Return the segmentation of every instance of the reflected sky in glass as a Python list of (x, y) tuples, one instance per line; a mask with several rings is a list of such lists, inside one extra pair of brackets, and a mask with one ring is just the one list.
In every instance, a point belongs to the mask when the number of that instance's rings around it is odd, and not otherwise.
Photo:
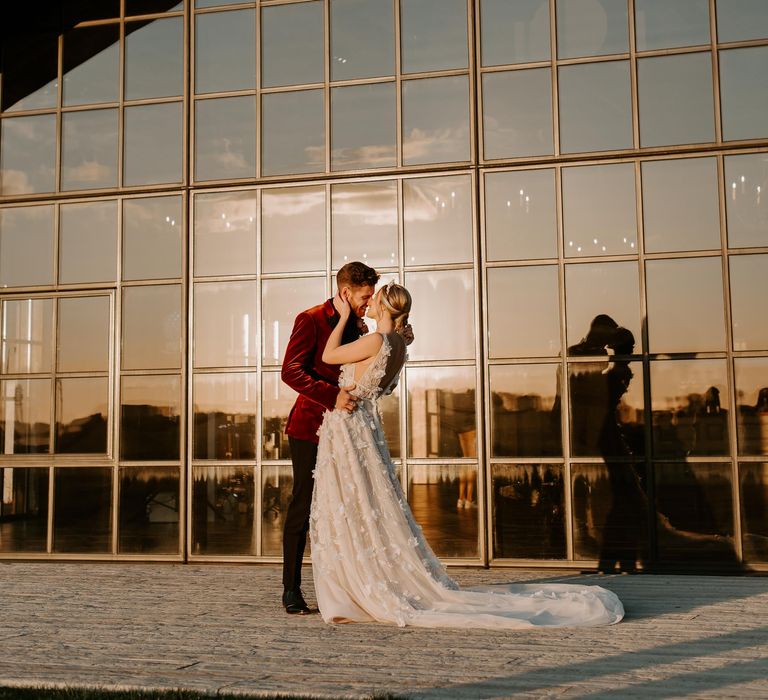
[(256, 26), (255, 9), (196, 15), (195, 22), (195, 93), (220, 92), (256, 88)]
[(261, 11), (261, 55), (262, 87), (270, 87), (323, 82), (324, 76), (324, 17), (323, 2), (315, 1), (263, 7)]
[(110, 24), (75, 29), (65, 33), (63, 40), (63, 106), (97, 103), (116, 102), (119, 98), (119, 24)]
[(253, 96), (199, 100), (195, 103), (195, 179), (199, 181), (208, 180), (254, 177), (256, 173), (256, 102)]
[(194, 276), (234, 275), (239, 274), (255, 274), (257, 270), (257, 240), (256, 236), (257, 204), (256, 193), (252, 191), (208, 194), (196, 194), (194, 201)]
[(55, 451), (61, 453), (107, 453), (107, 428), (109, 412), (109, 381), (107, 377), (97, 378), (71, 378), (57, 379), (56, 416), (57, 431)]
[(725, 171), (726, 203), (728, 238), (728, 247), (768, 246), (768, 169), (768, 154), (764, 153), (743, 155), (728, 155), (724, 157)]
[(96, 202), (71, 204), (63, 204), (60, 208), (59, 269), (59, 282), (63, 284), (83, 282), (104, 282), (116, 280), (117, 254), (117, 202), (112, 200)]
[(402, 69), (404, 73), (410, 73), (439, 70), (466, 68), (468, 63), (467, 32), (467, 13), (466, 0), (400, 0), (401, 43), (402, 53)]
[(558, 57), (562, 59), (586, 56), (594, 56), (628, 52), (628, 31), (627, 4), (625, 0), (561, 0), (557, 5), (557, 25)]
[(142, 184), (176, 183), (182, 181), (182, 143), (183, 125), (182, 121), (183, 107), (181, 102), (166, 104), (160, 104), (130, 107), (126, 108), (124, 114), (125, 141), (124, 184), (128, 186)]
[(0, 120), (0, 194), (7, 195), (41, 192), (52, 192), (55, 188), (56, 132), (56, 115), (39, 115)]
[(739, 453), (750, 455), (768, 455), (768, 358), (736, 358), (734, 362), (735, 366), (735, 379), (737, 403), (737, 420)]
[(768, 47), (753, 47), (719, 52), (720, 83), (723, 125), (723, 140), (731, 140), (768, 137), (768, 121), (766, 117), (768, 110)]
[(27, 373), (50, 372), (52, 364), (52, 332), (53, 302), (51, 298), (45, 299), (38, 298), (14, 300), (8, 298), (0, 311), (4, 312), (3, 334), (0, 338), (0, 373)]
[(183, 17), (145, 22), (125, 23), (125, 100), (183, 95)]
[(392, 1), (372, 0), (330, 0), (330, 62), (331, 80), (343, 80), (394, 75), (395, 69), (394, 24), (394, 7)]
[(635, 24), (637, 40), (637, 50), (641, 51), (697, 45), (710, 43), (709, 5), (707, 0), (635, 0)]
[(718, 38), (719, 42), (726, 42), (768, 38), (768, 5), (762, 0), (717, 0), (717, 18)]
[(768, 350), (768, 326), (766, 319), (765, 297), (764, 292), (765, 282), (768, 277), (768, 254), (758, 255), (733, 256), (729, 257), (731, 296), (731, 318), (733, 326), (733, 338), (734, 350)]
[(50, 205), (0, 209), (0, 288), (19, 286), (48, 285), (53, 283), (54, 207)]
[(118, 137), (118, 110), (114, 109), (99, 110), (65, 113), (62, 117), (62, 153), (61, 190), (91, 189), (113, 187), (117, 185)]
[(109, 370), (110, 320), (110, 298), (106, 295), (92, 297), (75, 297), (58, 299), (57, 372), (105, 372)]
[(512, 3), (507, 0), (481, 0), (480, 8), (481, 28), (481, 53), (483, 66), (489, 66), (546, 60), (550, 60), (550, 41), (549, 4), (548, 0), (516, 0)]
[(181, 289), (179, 285), (155, 285), (153, 286), (123, 288), (122, 326), (122, 369), (152, 369), (177, 368), (181, 366)]
[(123, 200), (123, 253), (122, 260), (124, 280), (175, 278), (181, 277), (181, 259), (182, 201), (180, 196), (155, 197), (127, 199)]

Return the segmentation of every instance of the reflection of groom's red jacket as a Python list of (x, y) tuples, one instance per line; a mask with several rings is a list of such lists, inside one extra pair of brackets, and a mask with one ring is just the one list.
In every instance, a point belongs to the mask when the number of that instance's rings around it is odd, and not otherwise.
[[(318, 443), (317, 432), (322, 422), (325, 410), (333, 410), (339, 390), (338, 383), (340, 368), (323, 362), (321, 358), (329, 336), (340, 319), (331, 300), (300, 313), (296, 318), (286, 351), (281, 374), (282, 380), (299, 394), (289, 415), (286, 430), (287, 435), (293, 438)], [(342, 338), (342, 344), (358, 339), (357, 320), (353, 313), (349, 319)]]

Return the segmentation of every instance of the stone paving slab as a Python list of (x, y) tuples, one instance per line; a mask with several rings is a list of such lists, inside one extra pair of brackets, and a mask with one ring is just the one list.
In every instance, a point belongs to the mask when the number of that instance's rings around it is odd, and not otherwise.
[[(280, 569), (270, 566), (2, 562), (0, 572), (0, 686), (55, 685), (193, 689), (213, 693), (359, 698), (387, 694), (417, 698), (613, 698), (768, 698), (768, 577), (674, 576), (607, 576), (541, 571), (452, 569), (451, 574), (463, 585), (533, 581), (597, 583), (618, 593), (628, 613), (622, 624), (605, 628), (516, 631), (399, 629), (391, 626), (366, 624), (328, 626), (318, 617), (289, 617), (279, 607)], [(305, 592), (312, 599), (311, 570), (305, 570)]]

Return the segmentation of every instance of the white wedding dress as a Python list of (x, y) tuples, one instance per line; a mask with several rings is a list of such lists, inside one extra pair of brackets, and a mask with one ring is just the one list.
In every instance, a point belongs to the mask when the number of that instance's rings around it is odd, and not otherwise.
[(311, 552), (315, 589), (320, 612), (326, 622), (382, 622), (403, 626), (489, 628), (519, 628), (605, 625), (619, 622), (625, 613), (617, 595), (598, 586), (555, 584), (530, 584), (461, 589), (449, 576), (428, 545), (407, 504), (387, 448), (376, 403), (379, 396), (392, 390), (405, 360), (405, 343), (398, 334), (383, 336), (381, 350), (359, 378), (355, 378), (355, 364), (341, 366), (340, 386), (357, 385), (352, 393), (358, 397), (357, 408), (352, 414), (336, 410), (326, 413), (320, 432), (310, 524)]

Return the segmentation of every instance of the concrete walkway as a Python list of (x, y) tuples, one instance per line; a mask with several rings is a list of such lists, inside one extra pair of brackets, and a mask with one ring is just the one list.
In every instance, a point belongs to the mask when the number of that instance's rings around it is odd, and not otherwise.
[[(380, 625), (325, 625), (318, 615), (303, 618), (287, 617), (278, 604), (280, 572), (277, 567), (0, 562), (0, 686), (65, 685), (193, 689), (212, 693), (285, 694), (326, 697), (365, 697), (387, 694), (417, 698), (575, 697), (596, 700), (621, 697), (654, 698), (768, 698), (768, 577), (598, 576), (507, 570), (451, 570), (461, 584), (527, 581), (595, 582), (618, 593), (626, 606), (627, 619), (616, 627), (508, 632), (401, 629)], [(306, 593), (311, 597), (311, 571), (306, 570)]]

